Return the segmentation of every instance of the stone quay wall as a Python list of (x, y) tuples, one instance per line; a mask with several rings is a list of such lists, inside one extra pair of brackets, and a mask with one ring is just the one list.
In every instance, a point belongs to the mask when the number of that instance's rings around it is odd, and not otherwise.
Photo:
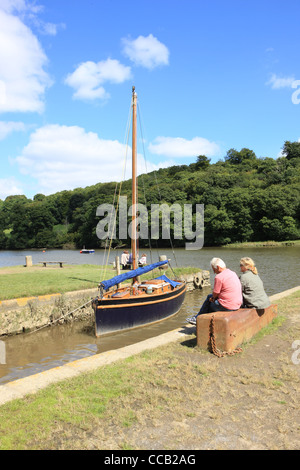
[[(18, 334), (41, 328), (50, 325), (62, 323), (66, 321), (83, 320), (89, 320), (94, 321), (94, 312), (90, 301), (97, 296), (99, 292), (97, 288), (94, 289), (82, 290), (60, 294), (53, 294), (0, 301), (0, 336)], [(200, 271), (195, 274), (179, 276), (187, 282), (187, 291), (203, 288), (210, 285), (210, 276), (209, 271)]]
[(90, 300), (98, 295), (98, 289), (93, 289), (70, 292), (63, 294), (52, 294), (34, 297), (21, 298), (9, 300), (0, 301), (0, 336), (7, 335), (18, 334), (53, 324), (66, 321), (93, 318), (93, 311)]

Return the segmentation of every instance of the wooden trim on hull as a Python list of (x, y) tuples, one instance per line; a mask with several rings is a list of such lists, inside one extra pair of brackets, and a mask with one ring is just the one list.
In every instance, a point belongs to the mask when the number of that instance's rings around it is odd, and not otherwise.
[(167, 301), (171, 298), (175, 298), (183, 293), (179, 290), (178, 292), (171, 292), (160, 294), (156, 294), (149, 302), (149, 296), (133, 298), (131, 298), (126, 301), (122, 303), (120, 299), (116, 300), (112, 299), (101, 301), (101, 305), (97, 305), (99, 309), (120, 308), (125, 308), (129, 307), (133, 305), (136, 306), (152, 304), (159, 303)]
[(186, 286), (184, 283), (180, 288), (170, 292), (155, 295), (151, 302), (148, 295), (142, 298), (130, 298), (127, 302), (121, 299), (111, 299), (103, 301), (95, 299), (93, 306), (95, 313), (95, 332), (97, 337), (110, 333), (140, 327), (166, 319), (175, 314), (179, 311), (183, 303), (186, 291)]

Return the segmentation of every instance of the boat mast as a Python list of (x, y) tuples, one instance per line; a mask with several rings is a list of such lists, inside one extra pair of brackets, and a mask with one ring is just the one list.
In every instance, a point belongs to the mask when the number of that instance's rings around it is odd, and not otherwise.
[(133, 85), (132, 90), (132, 111), (133, 115), (132, 122), (132, 231), (131, 238), (132, 260), (133, 264), (132, 265), (133, 269), (136, 269), (138, 264), (137, 261), (137, 239), (136, 220), (137, 216), (136, 212), (137, 196), (137, 183), (136, 179), (137, 169), (137, 115), (137, 96), (135, 92), (135, 88)]

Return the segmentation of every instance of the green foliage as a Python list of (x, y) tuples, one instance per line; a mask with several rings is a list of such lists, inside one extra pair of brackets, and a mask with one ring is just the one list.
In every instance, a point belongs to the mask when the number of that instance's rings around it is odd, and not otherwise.
[(197, 160), (195, 166), (195, 170), (199, 170), (208, 168), (210, 164), (210, 159), (209, 159), (204, 155), (199, 155), (197, 158)]
[(240, 151), (238, 151), (234, 149), (231, 149), (227, 152), (227, 156), (225, 158), (225, 162), (227, 162), (235, 165), (239, 164), (250, 163), (248, 162), (253, 162), (256, 160), (256, 156), (254, 152), (253, 151), (246, 148), (244, 148)]
[[(196, 156), (196, 163), (174, 166), (141, 176), (138, 183), (138, 201), (147, 206), (149, 216), (148, 224), (150, 228), (150, 214), (151, 204), (179, 204), (182, 209), (185, 204), (192, 204), (195, 212), (195, 204), (204, 204), (205, 214), (205, 246), (211, 246), (230, 243), (249, 242), (272, 240), (282, 241), (300, 239), (300, 143), (286, 141), (283, 147), (283, 156), (275, 159), (268, 157), (258, 158), (252, 150), (244, 148), (239, 151), (230, 148), (223, 160), (214, 164), (204, 155)], [(99, 184), (85, 188), (77, 188), (72, 191), (64, 191), (48, 196), (38, 194), (31, 200), (23, 196), (10, 196), (0, 203), (0, 249), (7, 249), (81, 247), (101, 247), (106, 242), (97, 238), (96, 228), (100, 218), (96, 216), (96, 208), (103, 203), (113, 204), (115, 196), (119, 190), (115, 183)], [(126, 195), (129, 208), (131, 197), (131, 179), (122, 183), (122, 195)], [(186, 240), (174, 239), (174, 222), (171, 217), (171, 234), (174, 246), (184, 246)], [(113, 245), (131, 243), (127, 233), (127, 238), (114, 240)], [(151, 246), (158, 244), (171, 245), (168, 240), (152, 240)], [(139, 240), (140, 247), (149, 246), (149, 240)], [(116, 224), (116, 234), (118, 234), (118, 218)]]
[(286, 141), (283, 148), (283, 152), (281, 153), (286, 156), (287, 160), (296, 159), (300, 159), (300, 142), (294, 142)]

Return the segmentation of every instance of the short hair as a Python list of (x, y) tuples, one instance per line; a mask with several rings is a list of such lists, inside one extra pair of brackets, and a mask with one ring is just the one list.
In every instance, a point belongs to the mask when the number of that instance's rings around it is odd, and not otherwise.
[(225, 263), (222, 259), (218, 258), (213, 258), (211, 261), (211, 266), (216, 269), (218, 265), (221, 268), (226, 268), (226, 264)]

